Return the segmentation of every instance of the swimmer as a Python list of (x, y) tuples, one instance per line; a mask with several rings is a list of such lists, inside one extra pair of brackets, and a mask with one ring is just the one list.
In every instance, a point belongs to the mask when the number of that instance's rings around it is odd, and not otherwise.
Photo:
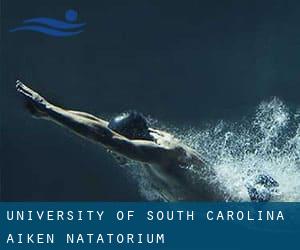
[[(141, 114), (137, 112), (126, 112), (108, 121), (87, 113), (65, 109), (51, 104), (47, 100), (18, 80), (16, 86), (17, 91), (25, 98), (28, 110), (37, 118), (50, 120), (63, 126), (83, 137), (90, 140), (103, 145), (105, 148), (123, 158), (136, 161), (142, 163), (140, 167), (145, 167), (152, 177), (153, 185), (160, 190), (161, 198), (166, 201), (189, 200), (222, 201), (231, 199), (219, 187), (215, 172), (212, 166), (205, 161), (198, 152), (184, 144), (167, 132), (149, 127), (147, 119)], [(198, 170), (204, 175), (209, 177), (196, 180), (192, 177), (188, 167), (192, 166)], [(252, 195), (251, 200), (254, 199)]]

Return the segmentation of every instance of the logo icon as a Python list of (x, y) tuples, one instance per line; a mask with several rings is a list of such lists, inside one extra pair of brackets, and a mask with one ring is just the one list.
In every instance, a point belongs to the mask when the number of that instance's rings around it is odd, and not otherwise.
[(75, 23), (78, 17), (78, 13), (74, 10), (70, 9), (65, 12), (65, 20), (59, 20), (51, 18), (44, 17), (40, 17), (31, 19), (27, 19), (23, 21), (23, 25), (9, 30), (10, 32), (25, 31), (30, 31), (42, 33), (50, 36), (59, 37), (65, 37), (77, 35), (82, 32), (85, 25), (85, 23)]

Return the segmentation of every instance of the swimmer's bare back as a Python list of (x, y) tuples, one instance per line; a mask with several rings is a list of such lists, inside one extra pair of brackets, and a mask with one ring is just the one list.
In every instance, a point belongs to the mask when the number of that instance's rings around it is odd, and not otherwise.
[(156, 141), (144, 140), (136, 140), (129, 139), (115, 132), (108, 127), (108, 122), (100, 118), (84, 112), (69, 110), (53, 105), (40, 95), (18, 80), (16, 83), (16, 89), (25, 99), (28, 108), (36, 118), (45, 119), (52, 121), (66, 127), (77, 134), (87, 139), (101, 144), (106, 148), (129, 159), (158, 166), (160, 170), (163, 174), (170, 175), (182, 166), (196, 166), (200, 168), (207, 168), (207, 173), (214, 175), (213, 170), (203, 162), (200, 155), (194, 150), (182, 144), (176, 140), (165, 143), (159, 143), (159, 141), (168, 140), (172, 140), (168, 133), (155, 129), (149, 128), (153, 137), (158, 139)]

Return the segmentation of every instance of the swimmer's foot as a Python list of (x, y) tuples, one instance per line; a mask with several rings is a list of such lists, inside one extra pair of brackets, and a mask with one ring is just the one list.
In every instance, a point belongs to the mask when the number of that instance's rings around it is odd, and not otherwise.
[(35, 118), (39, 118), (47, 116), (46, 112), (44, 112), (48, 103), (47, 102), (44, 98), (34, 91), (21, 82), (22, 81), (17, 80), (16, 83), (16, 89), (25, 99), (25, 105), (27, 109)]
[(246, 185), (248, 192), (251, 201), (263, 202), (272, 200), (272, 199), (280, 193), (278, 191), (279, 183), (269, 175), (265, 174), (259, 174), (255, 179), (253, 183), (247, 183)]

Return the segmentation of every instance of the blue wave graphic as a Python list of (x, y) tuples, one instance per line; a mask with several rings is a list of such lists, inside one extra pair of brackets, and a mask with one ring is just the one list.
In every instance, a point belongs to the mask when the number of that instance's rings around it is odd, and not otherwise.
[(23, 23), (35, 23), (40, 24), (47, 25), (52, 28), (63, 29), (71, 29), (83, 27), (85, 24), (86, 23), (73, 24), (58, 20), (50, 18), (46, 18), (40, 17), (41, 18), (36, 18), (25, 20), (24, 19)]
[(67, 10), (65, 13), (65, 17), (66, 21), (63, 21), (51, 18), (41, 17), (29, 19), (23, 21), (24, 26), (20, 26), (13, 29), (9, 30), (10, 32), (23, 31), (32, 31), (41, 33), (46, 34), (51, 36), (60, 37), (73, 36), (83, 32), (83, 29), (79, 29), (86, 25), (85, 23), (72, 23), (76, 21), (77, 17), (77, 12), (73, 10)]
[(26, 26), (18, 27), (14, 29), (10, 30), (10, 32), (20, 31), (25, 30), (38, 32), (53, 36), (59, 37), (63, 37), (76, 35), (82, 32), (83, 32), (83, 30), (66, 32), (67, 31), (62, 31), (56, 30), (41, 26), (37, 26), (31, 25), (33, 26)]

